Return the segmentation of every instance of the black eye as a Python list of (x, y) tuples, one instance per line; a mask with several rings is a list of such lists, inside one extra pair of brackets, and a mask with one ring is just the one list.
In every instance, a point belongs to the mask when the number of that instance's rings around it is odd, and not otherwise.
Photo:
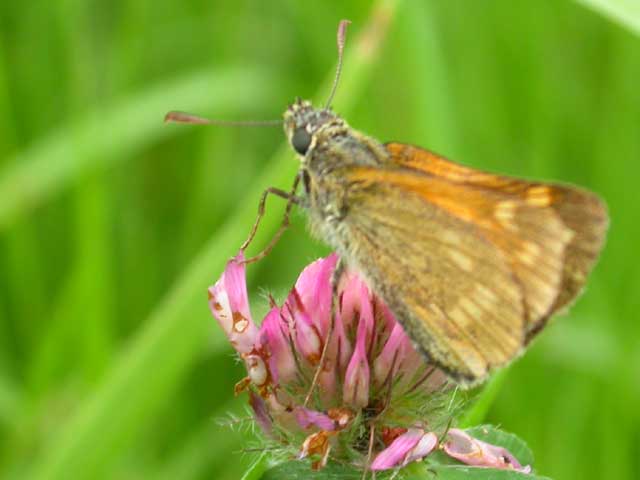
[(304, 127), (299, 127), (295, 129), (295, 130), (291, 139), (291, 143), (293, 148), (301, 155), (305, 155), (311, 143), (312, 138), (311, 136)]

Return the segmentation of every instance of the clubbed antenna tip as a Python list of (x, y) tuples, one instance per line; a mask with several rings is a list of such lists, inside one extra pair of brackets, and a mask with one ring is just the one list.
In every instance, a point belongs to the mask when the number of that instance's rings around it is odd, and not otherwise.
[(330, 108), (332, 100), (334, 98), (341, 73), (343, 61), (343, 53), (346, 40), (346, 33), (348, 25), (352, 22), (344, 19), (340, 21), (338, 26), (337, 35), (338, 61), (336, 69), (336, 73), (330, 94), (327, 101), (325, 108)]
[(165, 115), (164, 119), (165, 123), (178, 123), (187, 124), (206, 125), (237, 126), (281, 126), (283, 121), (281, 120), (269, 120), (247, 121), (234, 121), (210, 119), (179, 111), (171, 111)]

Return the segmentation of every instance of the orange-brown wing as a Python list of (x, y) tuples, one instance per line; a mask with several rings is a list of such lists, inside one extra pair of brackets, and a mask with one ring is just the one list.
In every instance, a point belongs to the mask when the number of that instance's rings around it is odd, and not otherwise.
[[(490, 235), (497, 244), (508, 247), (502, 234), (506, 231), (520, 237), (519, 244), (524, 247), (524, 255), (512, 255), (516, 274), (521, 268), (520, 263), (538, 264), (537, 253), (542, 251), (545, 246), (530, 242), (534, 233), (523, 225), (519, 229), (514, 223), (516, 217), (541, 217), (540, 212), (553, 211), (558, 220), (564, 225), (568, 241), (562, 256), (562, 274), (554, 303), (545, 314), (534, 308), (528, 322), (528, 337), (530, 338), (543, 327), (548, 317), (568, 304), (579, 294), (602, 248), (605, 239), (608, 222), (606, 207), (602, 200), (593, 193), (571, 186), (533, 182), (483, 172), (455, 163), (426, 150), (405, 144), (391, 143), (386, 146), (393, 164), (417, 171), (480, 191), (486, 194), (494, 193), (503, 199), (489, 208), (503, 228), (493, 229)], [(549, 239), (548, 249), (560, 248), (553, 239)], [(540, 265), (540, 277), (550, 268)], [(523, 277), (524, 289), (531, 288)], [(524, 218), (518, 218), (518, 222), (525, 223)]]
[[(411, 173), (398, 176), (397, 172), (368, 168), (349, 168), (344, 173), (351, 184), (345, 193), (348, 210), (332, 237), (332, 243), (346, 260), (364, 274), (376, 293), (385, 301), (416, 345), (434, 362), (459, 381), (473, 383), (484, 378), (491, 369), (508, 363), (522, 348), (525, 338), (525, 309), (522, 292), (513, 274), (507, 256), (481, 233), (480, 227), (425, 199), (414, 190), (429, 178)], [(435, 187), (436, 182), (429, 182), (429, 187)]]
[(348, 167), (339, 174), (349, 183), (344, 201), (349, 210), (341, 222), (337, 244), (344, 255), (367, 275), (375, 290), (394, 311), (410, 336), (427, 355), (457, 379), (470, 382), (483, 378), (492, 368), (508, 363), (543, 325), (551, 313), (574, 297), (580, 289), (603, 241), (607, 218), (602, 205), (594, 195), (569, 187), (532, 183), (468, 171), (464, 180), (434, 173), (425, 169), (411, 168), (399, 161), (386, 167)]

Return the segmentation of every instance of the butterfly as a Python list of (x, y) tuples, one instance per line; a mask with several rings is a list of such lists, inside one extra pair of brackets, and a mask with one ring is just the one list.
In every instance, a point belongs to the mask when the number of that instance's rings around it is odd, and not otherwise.
[(603, 246), (608, 223), (606, 207), (597, 195), (573, 186), (523, 180), (479, 171), (450, 161), (428, 150), (401, 143), (383, 144), (349, 127), (343, 119), (326, 109), (315, 109), (309, 102), (298, 100), (285, 113), (285, 130), (291, 145), (300, 157), (304, 199), (302, 205), (308, 212), (312, 231), (338, 251), (342, 258), (365, 277), (375, 293), (384, 300), (419, 350), (458, 382), (472, 384), (484, 379), (491, 370), (504, 365), (517, 356), (555, 313), (562, 310), (579, 294)]
[[(290, 192), (274, 188), (266, 189), (260, 203), (258, 219), (242, 249), (250, 243), (262, 215), (267, 194), (276, 194), (288, 200), (284, 224), (266, 249), (250, 261), (264, 257), (287, 227), (289, 211), (294, 203), (307, 211), (312, 232), (336, 250), (347, 266), (358, 271), (394, 314), (416, 346), (433, 363), (463, 385), (473, 385), (486, 378), (490, 372), (517, 357), (554, 314), (568, 306), (582, 290), (604, 244), (608, 223), (607, 207), (596, 194), (574, 186), (524, 180), (480, 171), (455, 163), (420, 147), (399, 143), (384, 144), (355, 130), (329, 108), (340, 73), (347, 20), (338, 27), (338, 66), (332, 91), (325, 107), (316, 108), (309, 102), (298, 99), (284, 112), (284, 131), (291, 146), (298, 156), (301, 167)], [(191, 123), (213, 123), (208, 119), (171, 111), (167, 120)]]

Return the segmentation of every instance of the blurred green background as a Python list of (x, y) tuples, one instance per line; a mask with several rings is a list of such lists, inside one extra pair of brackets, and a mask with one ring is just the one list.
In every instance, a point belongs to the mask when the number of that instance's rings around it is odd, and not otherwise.
[[(4, 478), (237, 479), (254, 457), (240, 453), (251, 433), (218, 425), (231, 411), (243, 417), (246, 398), (233, 399), (233, 384), (245, 374), (207, 310), (206, 291), (250, 229), (261, 190), (270, 185), (288, 188), (296, 168), (295, 156), (284, 149), (281, 130), (163, 125), (163, 114), (173, 108), (228, 119), (278, 118), (295, 96), (322, 99), (335, 64), (335, 29), (340, 18), (352, 19), (343, 78), (334, 107), (355, 127), (380, 139), (416, 143), (473, 166), (516, 175), (573, 182), (598, 191), (608, 202), (612, 219), (608, 245), (583, 297), (566, 317), (557, 320), (510, 370), (486, 418), (526, 439), (536, 454), (538, 471), (555, 479), (640, 479), (640, 271), (637, 250), (640, 245), (640, 11), (634, 2), (596, 0), (488, 1), (335, 1), (319, 3), (294, 1), (37, 0), (0, 2), (0, 476)], [(282, 296), (305, 263), (328, 250), (308, 236), (300, 213), (271, 256), (248, 269), (256, 312), (264, 311), (261, 287)], [(265, 243), (278, 225), (283, 203), (274, 200), (253, 250)], [(381, 9), (368, 37), (359, 40), (375, 8)]]

